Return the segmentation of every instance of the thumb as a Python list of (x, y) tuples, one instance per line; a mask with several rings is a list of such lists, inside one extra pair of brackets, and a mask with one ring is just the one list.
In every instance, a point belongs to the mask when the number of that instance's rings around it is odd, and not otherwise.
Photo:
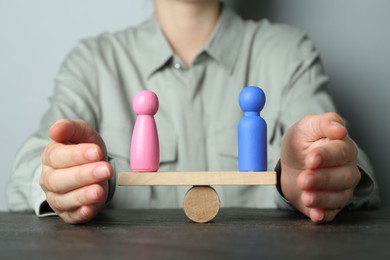
[(59, 143), (69, 144), (90, 143), (94, 143), (101, 147), (105, 158), (107, 154), (106, 149), (104, 142), (100, 136), (87, 122), (80, 120), (76, 120), (60, 119), (51, 126), (49, 130), (49, 135), (52, 140)]
[(308, 130), (306, 133), (307, 142), (314, 142), (318, 140), (323, 138), (327, 138), (331, 140), (340, 140), (344, 139), (347, 135), (347, 131), (344, 125), (344, 122), (341, 116), (336, 113), (325, 113), (323, 114), (306, 117), (306, 119), (303, 123), (307, 126), (303, 128)]
[(283, 137), (282, 141), (281, 152), (282, 161), (293, 166), (297, 161), (303, 162), (308, 151), (322, 144), (331, 140), (341, 140), (345, 138), (347, 134), (347, 130), (343, 125), (343, 120), (337, 113), (323, 113), (325, 114), (313, 115), (308, 115), (304, 117), (299, 121), (289, 128)]

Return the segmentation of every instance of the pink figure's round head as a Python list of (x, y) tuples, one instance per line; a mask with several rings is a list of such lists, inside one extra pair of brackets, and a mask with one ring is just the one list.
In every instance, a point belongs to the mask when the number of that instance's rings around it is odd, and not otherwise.
[(133, 102), (133, 106), (134, 112), (138, 115), (155, 115), (157, 112), (159, 105), (159, 101), (157, 96), (154, 92), (146, 90), (145, 90), (138, 92), (134, 97)]

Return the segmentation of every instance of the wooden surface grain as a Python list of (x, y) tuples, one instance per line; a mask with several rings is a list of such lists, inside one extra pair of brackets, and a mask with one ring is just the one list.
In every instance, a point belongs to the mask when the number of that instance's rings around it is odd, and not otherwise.
[(58, 217), (38, 218), (32, 214), (24, 214), (0, 213), (0, 259), (225, 259), (377, 259), (390, 259), (389, 243), (390, 239), (390, 209), (371, 211), (343, 212), (332, 223), (321, 225), (314, 224), (297, 212), (283, 211), (271, 209), (221, 208), (219, 214), (211, 223), (201, 224), (194, 223), (187, 219), (181, 209), (154, 210), (106, 210), (89, 223), (81, 225), (71, 225), (63, 223)]

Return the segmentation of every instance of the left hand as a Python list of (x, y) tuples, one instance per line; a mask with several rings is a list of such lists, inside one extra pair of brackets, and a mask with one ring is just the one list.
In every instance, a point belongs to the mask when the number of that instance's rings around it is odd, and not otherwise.
[(301, 120), (288, 129), (282, 140), (281, 155), (281, 187), (284, 195), (296, 208), (309, 217), (315, 223), (328, 222), (334, 219), (338, 212), (346, 206), (353, 197), (354, 190), (360, 181), (361, 174), (357, 166), (357, 149), (355, 145), (347, 135), (347, 131), (343, 124), (342, 118), (337, 113), (327, 113), (319, 115), (312, 115), (306, 116)]

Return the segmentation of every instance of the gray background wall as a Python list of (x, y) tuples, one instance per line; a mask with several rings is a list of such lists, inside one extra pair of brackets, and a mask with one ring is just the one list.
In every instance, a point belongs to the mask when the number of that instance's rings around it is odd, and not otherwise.
[[(390, 1), (384, 0), (272, 0), (264, 1), (248, 0), (244, 1), (230, 0), (229, 2), (245, 17), (256, 19), (267, 17), (272, 21), (288, 23), (304, 29), (315, 42), (322, 55), (326, 70), (331, 80), (329, 87), (341, 114), (349, 120), (352, 126), (351, 134), (372, 159), (380, 183), (382, 198), (385, 204), (390, 205), (390, 175), (388, 171), (390, 167), (390, 139), (387, 133), (390, 129), (390, 14)], [(80, 1), (72, 0), (64, 1), (42, 0), (29, 1), (23, 0), (0, 0), (0, 116), (1, 120), (0, 137), (0, 210), (6, 210), (5, 193), (6, 183), (10, 175), (12, 162), (18, 149), (31, 132), (37, 129), (40, 118), (48, 106), (47, 98), (51, 95), (54, 83), (54, 77), (64, 57), (80, 38), (96, 35), (104, 30), (113, 31), (137, 24), (147, 17), (152, 11), (151, 0), (116, 0), (106, 1), (86, 0)]]

